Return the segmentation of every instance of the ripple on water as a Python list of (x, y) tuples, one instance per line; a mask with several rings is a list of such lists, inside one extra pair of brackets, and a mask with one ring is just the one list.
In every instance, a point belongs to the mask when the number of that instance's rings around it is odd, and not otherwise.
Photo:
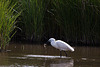
[[(55, 58), (60, 58), (60, 56), (56, 56), (44, 55), (25, 55), (26, 57), (30, 57), (35, 58), (33, 57), (40, 58), (52, 58), (50, 59)], [(62, 56), (61, 58), (72, 58), (70, 57)]]

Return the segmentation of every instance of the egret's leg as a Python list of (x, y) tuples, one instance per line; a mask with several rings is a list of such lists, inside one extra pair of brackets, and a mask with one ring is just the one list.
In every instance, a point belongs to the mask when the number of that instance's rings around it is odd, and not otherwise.
[(62, 56), (62, 51), (60, 51), (60, 59)]
[(67, 58), (67, 54), (66, 51), (64, 51), (66, 55)]

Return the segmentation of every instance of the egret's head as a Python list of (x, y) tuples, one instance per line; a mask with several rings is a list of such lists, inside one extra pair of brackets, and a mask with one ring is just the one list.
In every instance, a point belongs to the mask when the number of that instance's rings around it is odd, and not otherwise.
[(50, 38), (44, 45), (45, 48), (48, 43), (50, 44), (53, 40), (54, 41), (56, 40), (54, 38)]
[(44, 45), (45, 48), (47, 46), (45, 45), (52, 43), (50, 42), (54, 41), (56, 40), (54, 38), (50, 38)]
[(50, 38), (48, 41), (51, 42), (56, 40), (54, 38)]

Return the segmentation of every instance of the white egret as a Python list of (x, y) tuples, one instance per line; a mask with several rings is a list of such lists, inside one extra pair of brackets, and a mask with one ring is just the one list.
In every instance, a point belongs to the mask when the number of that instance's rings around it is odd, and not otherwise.
[[(67, 57), (67, 55), (66, 51), (72, 51), (73, 53), (74, 49), (74, 47), (73, 49), (70, 45), (63, 41), (59, 40), (55, 40), (54, 38), (51, 38), (47, 41), (50, 42), (51, 45), (57, 49), (61, 50), (60, 51), (60, 56), (61, 58), (62, 54), (61, 52), (64, 51)], [(44, 46), (45, 46), (45, 45), (44, 44)]]

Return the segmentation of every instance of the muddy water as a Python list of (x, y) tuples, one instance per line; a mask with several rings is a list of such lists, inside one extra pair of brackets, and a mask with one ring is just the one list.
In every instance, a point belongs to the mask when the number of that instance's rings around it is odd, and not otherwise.
[(1, 52), (0, 55), (0, 67), (99, 67), (100, 65), (100, 47), (73, 47), (75, 48), (75, 52), (67, 52), (68, 56), (67, 58), (63, 52), (63, 56), (60, 58), (59, 54), (59, 50), (56, 49), (50, 46), (48, 46), (45, 48), (44, 49), (43, 45), (38, 45), (34, 44), (36, 45), (20, 44), (12, 44), (8, 46), (7, 49), (8, 49), (7, 52)]

